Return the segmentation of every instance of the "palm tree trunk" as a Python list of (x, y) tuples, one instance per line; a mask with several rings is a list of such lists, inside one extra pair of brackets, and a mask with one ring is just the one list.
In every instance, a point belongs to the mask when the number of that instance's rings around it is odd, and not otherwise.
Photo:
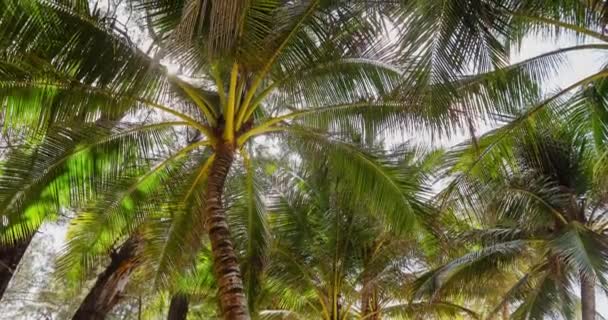
[(205, 196), (205, 223), (210, 239), (213, 258), (214, 270), (218, 287), (218, 296), (223, 317), (227, 320), (237, 320), (250, 319), (248, 312), (242, 277), (230, 233), (222, 198), (225, 182), (234, 158), (234, 146), (225, 143), (219, 145), (215, 151), (215, 158), (210, 169)]
[(361, 315), (363, 319), (370, 320), (376, 320), (380, 319), (379, 309), (376, 302), (376, 290), (370, 282), (370, 278), (366, 276), (363, 280), (363, 285), (361, 299)]
[(581, 275), (581, 302), (582, 316), (582, 320), (595, 320), (595, 316), (596, 312), (595, 307), (595, 281), (586, 276)]
[(189, 305), (188, 297), (184, 294), (178, 293), (173, 296), (171, 300), (169, 311), (167, 319), (170, 320), (185, 320), (187, 317)]
[(502, 319), (505, 320), (509, 320), (510, 316), (509, 309), (509, 304), (507, 303), (503, 303), (502, 308)]
[(13, 276), (16, 269), (20, 262), (32, 239), (34, 235), (33, 233), (26, 238), (16, 242), (12, 243), (12, 245), (0, 247), (0, 299), (2, 298), (4, 293), (7, 288), (9, 283)]
[(73, 317), (72, 320), (102, 320), (122, 298), (122, 293), (126, 286), (133, 271), (138, 267), (141, 262), (139, 258), (139, 249), (141, 244), (141, 240), (137, 234), (129, 238), (120, 248), (117, 252), (111, 255), (111, 261), (104, 271), (99, 275), (95, 284), (86, 297)]

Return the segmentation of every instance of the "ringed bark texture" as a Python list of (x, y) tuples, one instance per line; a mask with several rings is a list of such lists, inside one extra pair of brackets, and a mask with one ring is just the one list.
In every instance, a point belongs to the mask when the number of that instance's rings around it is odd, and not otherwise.
[(205, 225), (209, 234), (212, 249), (213, 263), (218, 289), (218, 296), (223, 317), (227, 320), (239, 320), (250, 319), (240, 269), (230, 233), (222, 198), (225, 182), (234, 158), (234, 146), (227, 144), (220, 144), (216, 150), (216, 155), (210, 169), (205, 196)]
[(26, 238), (21, 240), (5, 246), (0, 246), (0, 299), (1, 299), (15, 271), (21, 260), (31, 241), (33, 237), (33, 234)]
[(178, 293), (173, 296), (171, 300), (168, 316), (167, 320), (186, 320), (188, 312), (189, 306), (188, 298), (186, 295)]
[(141, 239), (137, 236), (132, 236), (121, 246), (117, 253), (112, 254), (110, 263), (103, 272), (99, 275), (95, 284), (86, 297), (73, 317), (73, 320), (102, 320), (122, 298), (122, 294), (128, 282), (133, 271), (140, 265), (139, 250), (141, 243)]
[(582, 320), (595, 320), (596, 311), (595, 308), (596, 303), (595, 298), (595, 281), (581, 274), (581, 302), (582, 316)]

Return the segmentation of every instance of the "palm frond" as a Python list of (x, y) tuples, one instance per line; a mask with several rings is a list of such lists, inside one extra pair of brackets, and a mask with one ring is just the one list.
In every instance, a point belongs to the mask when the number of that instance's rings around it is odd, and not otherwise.
[(607, 267), (605, 259), (607, 242), (604, 236), (597, 234), (578, 223), (572, 222), (566, 231), (547, 245), (564, 264), (579, 272), (583, 276), (598, 281), (604, 287), (606, 287), (606, 280), (605, 276)]
[[(320, 163), (327, 163), (329, 167), (339, 175), (345, 184), (349, 186), (350, 196), (356, 202), (366, 199), (367, 205), (371, 210), (383, 216), (392, 228), (403, 230), (411, 230), (416, 224), (419, 217), (429, 211), (423, 200), (425, 196), (425, 186), (419, 182), (415, 167), (410, 167), (398, 164), (399, 152), (392, 158), (379, 156), (363, 150), (355, 145), (309, 130), (303, 130), (296, 127), (290, 127), (288, 131), (289, 136), (297, 139), (301, 156), (312, 163), (320, 160)], [(370, 194), (370, 190), (379, 191)]]
[(227, 213), (229, 218), (232, 234), (238, 249), (242, 252), (241, 265), (246, 288), (246, 293), (249, 298), (249, 311), (255, 314), (257, 309), (257, 303), (264, 277), (268, 256), (268, 249), (270, 238), (265, 206), (263, 201), (265, 188), (262, 184), (263, 180), (260, 176), (260, 165), (247, 154), (245, 154), (242, 172), (237, 172), (228, 186), (232, 191), (227, 201), (228, 209)]

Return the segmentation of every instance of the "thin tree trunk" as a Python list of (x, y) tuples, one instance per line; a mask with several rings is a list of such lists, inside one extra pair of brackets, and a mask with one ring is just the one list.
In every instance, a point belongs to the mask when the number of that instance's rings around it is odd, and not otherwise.
[(139, 249), (141, 244), (141, 240), (137, 234), (129, 238), (120, 248), (117, 253), (111, 254), (111, 261), (104, 271), (99, 275), (95, 284), (80, 306), (72, 320), (102, 320), (122, 298), (122, 294), (128, 282), (133, 271), (138, 267), (141, 262), (139, 258)]
[(19, 241), (15, 242), (11, 245), (7, 246), (0, 246), (0, 299), (2, 298), (4, 293), (7, 288), (9, 283), (13, 276), (16, 269), (20, 262), (32, 239), (35, 233), (33, 233), (26, 238)]
[(509, 320), (510, 316), (509, 308), (509, 304), (508, 303), (504, 303), (502, 306), (502, 319), (505, 320)]
[(362, 280), (361, 305), (361, 317), (367, 320), (379, 320), (381, 317), (379, 310), (378, 300), (376, 286), (374, 282), (374, 273), (371, 272), (371, 265), (374, 253), (378, 248), (379, 242), (375, 240), (366, 248), (363, 258), (364, 268)]
[(214, 270), (217, 282), (221, 311), (225, 320), (237, 320), (250, 319), (247, 307), (247, 302), (242, 281), (242, 277), (230, 233), (222, 198), (225, 182), (234, 158), (234, 147), (228, 144), (222, 144), (217, 147), (215, 157), (210, 169), (205, 196), (205, 225), (209, 234), (213, 257)]
[(167, 319), (170, 320), (185, 320), (187, 317), (189, 305), (188, 297), (183, 294), (179, 293), (173, 296), (170, 304), (169, 311)]
[(142, 303), (141, 294), (138, 298), (138, 320), (141, 320), (142, 314)]
[(581, 275), (581, 302), (582, 316), (582, 320), (595, 320), (595, 316), (596, 312), (595, 307), (595, 281), (585, 276)]
[(368, 275), (363, 280), (363, 285), (361, 299), (361, 315), (364, 319), (369, 320), (380, 320), (380, 314), (378, 309), (376, 295), (376, 291), (373, 284), (371, 284)]

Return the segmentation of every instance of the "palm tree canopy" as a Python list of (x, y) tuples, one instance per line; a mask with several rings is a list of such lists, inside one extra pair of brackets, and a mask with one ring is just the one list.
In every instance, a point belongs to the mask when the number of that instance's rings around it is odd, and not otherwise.
[[(579, 272), (605, 286), (604, 214), (604, 189), (606, 125), (604, 69), (548, 97), (540, 86), (556, 72), (565, 53), (587, 50), (605, 50), (607, 6), (603, 1), (522, 1), (476, 0), (458, 1), (254, 0), (194, 1), (132, 0), (119, 7), (130, 17), (99, 3), (73, 0), (32, 1), (0, 0), (0, 100), (5, 132), (24, 141), (0, 161), (1, 241), (6, 244), (33, 234), (43, 222), (69, 209), (71, 220), (66, 248), (58, 262), (59, 273), (80, 284), (125, 240), (136, 234), (145, 244), (135, 279), (154, 279), (155, 289), (204, 296), (215, 286), (222, 292), (225, 280), (207, 278), (213, 266), (217, 276), (217, 244), (209, 226), (211, 206), (227, 217), (217, 224), (228, 229), (242, 275), (249, 310), (254, 314), (267, 306), (266, 317), (311, 313), (317, 307), (327, 315), (355, 311), (362, 278), (371, 248), (381, 247), (381, 271), (374, 273), (388, 293), (404, 288), (403, 257), (409, 255), (410, 242), (425, 244), (414, 256), (425, 256), (425, 263), (436, 268), (419, 278), (408, 303), (388, 305), (406, 297), (391, 295), (379, 304), (383, 314), (421, 312), (476, 314), (459, 304), (461, 296), (475, 296), (466, 283), (478, 283), (477, 293), (499, 282), (512, 287), (503, 300), (522, 302), (513, 316), (538, 318), (553, 314), (572, 315), (574, 300), (571, 290)], [(435, 203), (429, 181), (440, 153), (424, 156), (386, 138), (399, 139), (418, 130), (442, 138), (470, 128), (472, 141), (449, 154), (447, 171), (454, 179)], [(557, 37), (569, 32), (577, 35), (584, 42), (510, 65), (508, 55), (531, 32)], [(438, 245), (421, 240), (445, 242), (444, 221), (459, 221), (458, 225), (447, 227), (475, 235), (463, 237), (463, 256), (451, 262), (434, 261)], [(476, 124), (501, 120), (508, 124), (478, 139), (473, 135)], [(289, 312), (263, 300), (273, 289), (288, 293), (280, 306), (291, 306)], [(299, 292), (314, 302), (299, 306), (293, 298)], [(516, 277), (495, 277), (496, 272), (515, 272)], [(323, 265), (323, 257), (333, 251), (334, 261)], [(267, 179), (278, 172), (285, 174), (276, 181)], [(430, 294), (443, 299), (426, 303)], [(468, 227), (459, 214), (473, 221)]]

